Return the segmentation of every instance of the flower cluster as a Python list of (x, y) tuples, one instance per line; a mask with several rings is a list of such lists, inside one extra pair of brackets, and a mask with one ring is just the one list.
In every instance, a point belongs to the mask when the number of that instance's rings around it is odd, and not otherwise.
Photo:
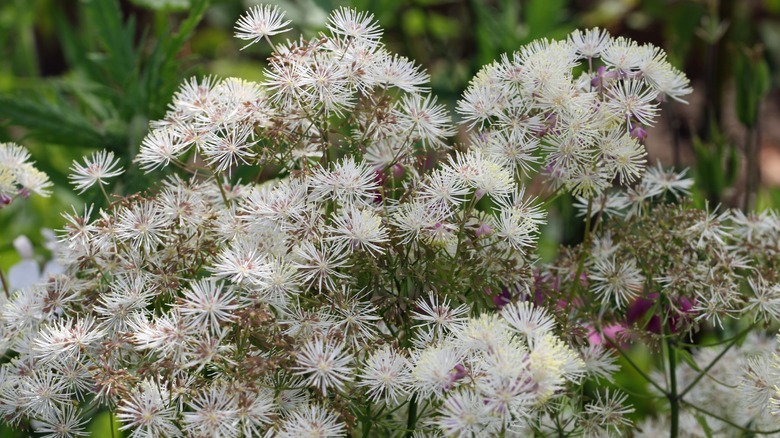
[[(634, 182), (643, 172), (646, 153), (640, 142), (647, 137), (645, 127), (653, 124), (659, 112), (658, 104), (668, 97), (678, 100), (692, 91), (687, 78), (668, 63), (663, 51), (649, 44), (641, 45), (622, 37), (612, 38), (605, 30), (574, 31), (565, 41), (540, 40), (483, 68), (472, 81), (458, 107), (458, 111), (473, 130), (472, 138), (475, 148), (521, 175), (528, 175), (540, 164), (558, 187), (573, 192), (576, 196), (591, 197), (601, 195), (617, 178), (622, 185)], [(579, 65), (585, 59), (588, 65), (585, 71)]]
[(13, 143), (0, 143), (0, 208), (10, 204), (17, 197), (27, 198), (32, 192), (42, 196), (49, 196), (49, 189), (52, 185), (47, 175), (36, 168), (30, 161), (29, 152), (21, 146)]
[[(563, 42), (536, 42), (482, 70), (457, 106), (474, 133), (469, 145), (449, 146), (456, 131), (446, 111), (427, 90), (428, 75), (408, 59), (388, 52), (373, 17), (344, 7), (333, 12), (322, 35), (276, 45), (270, 37), (288, 30), (282, 10), (258, 5), (237, 21), (236, 36), (252, 44), (265, 40), (273, 49), (263, 83), (209, 77), (184, 81), (163, 118), (152, 122), (135, 161), (141, 169), (169, 174), (148, 191), (69, 213), (57, 251), (66, 271), (0, 299), (0, 350), (11, 358), (0, 366), (0, 415), (12, 424), (59, 437), (82, 435), (87, 415), (96, 406), (108, 406), (132, 437), (219, 436), (311, 437), (414, 433), (421, 436), (523, 436), (529, 434), (622, 434), (629, 425), (627, 396), (615, 390), (588, 392), (583, 385), (588, 380), (610, 381), (618, 368), (612, 351), (587, 341), (581, 326), (589, 315), (572, 311), (566, 316), (544, 301), (562, 290), (547, 284), (557, 275), (559, 285), (578, 279), (568, 304), (582, 303), (582, 292), (591, 289), (598, 303), (620, 311), (641, 297), (648, 278), (672, 288), (672, 280), (653, 275), (633, 251), (629, 236), (601, 237), (592, 257), (571, 256), (573, 271), (565, 262), (534, 277), (534, 250), (545, 213), (523, 182), (541, 164), (557, 184), (587, 198), (588, 215), (630, 211), (638, 227), (653, 225), (645, 214), (655, 199), (684, 193), (691, 185), (683, 177), (654, 169), (619, 202), (605, 190), (615, 180), (632, 183), (643, 172), (643, 129), (658, 113), (656, 100), (688, 94), (687, 78), (669, 66), (661, 51), (598, 31), (576, 32)], [(744, 229), (723, 229), (721, 216), (657, 209), (690, 222), (668, 245), (680, 245), (690, 257), (711, 255), (712, 271), (686, 280), (703, 280), (729, 267), (742, 270), (742, 258), (726, 259), (735, 238), (765, 246), (776, 230), (753, 223), (775, 219), (744, 217)], [(72, 167), (71, 181), (81, 192), (123, 172), (111, 153), (99, 152)], [(773, 318), (772, 277), (750, 277), (756, 292), (747, 298), (758, 318)], [(698, 288), (668, 294), (667, 306), (677, 307)], [(575, 76), (576, 66), (587, 58), (589, 69)], [(691, 298), (697, 310), (706, 300)]]

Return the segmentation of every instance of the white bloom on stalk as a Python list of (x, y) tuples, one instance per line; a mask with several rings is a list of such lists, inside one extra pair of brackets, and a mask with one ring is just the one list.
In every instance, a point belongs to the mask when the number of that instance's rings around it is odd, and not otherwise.
[(536, 338), (553, 331), (556, 325), (554, 320), (543, 307), (536, 306), (532, 303), (528, 301), (523, 301), (504, 306), (501, 311), (501, 315), (509, 325), (511, 329), (530, 339)]
[(502, 426), (495, 416), (491, 415), (489, 407), (481, 396), (470, 391), (462, 391), (448, 395), (440, 409), (436, 418), (435, 423), (445, 435), (461, 437), (494, 436), (500, 432)]
[(343, 436), (345, 432), (345, 427), (339, 420), (336, 414), (325, 408), (318, 405), (308, 405), (292, 412), (283, 422), (277, 435), (280, 438), (326, 438), (339, 436)]
[(577, 53), (583, 58), (589, 59), (598, 57), (611, 41), (611, 37), (608, 31), (597, 27), (583, 31), (578, 29), (573, 32), (569, 35), (569, 40), (577, 49)]
[(754, 294), (747, 299), (748, 303), (744, 310), (745, 314), (755, 311), (754, 321), (762, 320), (766, 323), (780, 319), (780, 284), (768, 284), (759, 273), (755, 278), (749, 278), (748, 281), (750, 287)]
[(374, 19), (372, 14), (365, 12), (359, 12), (351, 8), (341, 7), (331, 13), (328, 19), (327, 27), (333, 34), (353, 39), (362, 40), (366, 40), (374, 42), (378, 42), (382, 34), (382, 30)]
[(43, 438), (73, 438), (81, 436), (89, 436), (84, 427), (89, 419), (82, 416), (81, 412), (76, 408), (71, 405), (64, 405), (61, 409), (57, 411), (53, 417), (46, 418), (42, 418), (39, 423), (35, 422), (33, 426), (36, 433), (43, 434)]
[(620, 119), (628, 121), (633, 118), (643, 125), (652, 126), (659, 110), (656, 103), (654, 101), (658, 92), (648, 87), (641, 81), (632, 79), (631, 80), (619, 82), (607, 91), (611, 98), (606, 101), (607, 109), (614, 115)]
[(291, 29), (284, 29), (291, 21), (283, 21), (285, 12), (275, 5), (257, 5), (249, 10), (246, 14), (240, 17), (235, 26), (236, 32), (234, 37), (250, 42), (241, 49), (244, 49), (266, 37), (285, 32)]
[(125, 171), (119, 165), (119, 160), (114, 158), (114, 153), (108, 151), (102, 150), (92, 154), (89, 158), (85, 158), (83, 165), (77, 162), (73, 163), (70, 169), (72, 173), (68, 176), (75, 188), (81, 194), (88, 188), (96, 184), (106, 185), (108, 178), (116, 177)]
[(382, 400), (386, 403), (395, 405), (409, 395), (412, 380), (409, 361), (392, 347), (385, 346), (370, 355), (365, 361), (358, 385), (366, 388), (369, 398), (374, 401)]
[(346, 250), (352, 252), (359, 250), (365, 251), (373, 255), (382, 254), (385, 250), (381, 245), (388, 240), (388, 232), (382, 224), (382, 218), (368, 209), (360, 210), (354, 207), (348, 207), (340, 212), (333, 220), (333, 226), (327, 228), (332, 234), (327, 239), (333, 242), (338, 250)]
[(117, 418), (122, 424), (119, 429), (124, 430), (132, 429), (129, 438), (154, 438), (162, 436), (173, 437), (182, 436), (175, 422), (177, 417), (175, 407), (169, 403), (171, 399), (164, 385), (159, 385), (149, 379), (145, 379), (128, 394), (117, 407)]
[(238, 420), (238, 410), (236, 394), (228, 386), (214, 385), (212, 387), (200, 390), (188, 404), (192, 411), (184, 412), (183, 417), (184, 430), (191, 436), (205, 436), (225, 438), (239, 437), (240, 431)]
[(636, 262), (633, 259), (617, 262), (614, 256), (610, 259), (605, 259), (597, 260), (593, 269), (589, 277), (594, 282), (592, 288), (596, 296), (600, 298), (603, 303), (615, 302), (618, 308), (624, 308), (633, 298), (637, 297), (644, 287), (644, 277), (641, 272), (636, 266)]
[(234, 292), (228, 287), (214, 279), (206, 279), (191, 282), (189, 288), (184, 291), (179, 307), (184, 322), (194, 330), (201, 330), (205, 327), (209, 329), (211, 333), (215, 334), (219, 332), (220, 324), (232, 322), (236, 317), (233, 312), (239, 309)]
[(154, 129), (149, 132), (142, 142), (139, 153), (135, 160), (136, 162), (140, 163), (140, 168), (147, 172), (167, 166), (186, 150), (186, 146), (172, 129), (166, 128)]
[(352, 380), (352, 357), (348, 352), (344, 351), (345, 345), (338, 341), (325, 340), (321, 337), (317, 337), (305, 343), (296, 360), (297, 364), (293, 369), (296, 375), (306, 376), (305, 380), (308, 385), (315, 387), (326, 396), (328, 388), (343, 391), (345, 383)]

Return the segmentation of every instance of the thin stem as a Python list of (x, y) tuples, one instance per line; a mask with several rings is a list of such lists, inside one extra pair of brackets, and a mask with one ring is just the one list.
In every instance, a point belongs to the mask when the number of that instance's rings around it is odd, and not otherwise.
[(0, 282), (2, 282), (2, 284), (6, 297), (6, 298), (10, 299), (10, 289), (8, 285), (4, 274), (2, 269), (0, 267)]
[(416, 428), (417, 406), (417, 396), (415, 393), (410, 400), (407, 422), (407, 432), (406, 437), (409, 438), (413, 436), (413, 432)]
[(671, 418), (670, 438), (677, 438), (679, 431), (679, 407), (680, 397), (678, 396), (677, 389), (676, 363), (677, 361), (675, 348), (671, 339), (667, 339), (667, 359), (668, 357), (670, 387), (667, 396), (670, 402)]
[(112, 438), (115, 438), (115, 433), (114, 428), (115, 430), (114, 421), (114, 413), (112, 409), (110, 409), (109, 412), (110, 423), (111, 435)]
[(748, 434), (752, 434), (769, 435), (773, 434), (780, 433), (780, 429), (768, 430), (767, 431), (761, 430), (750, 429), (746, 427), (740, 425), (726, 418), (704, 409), (698, 406), (694, 405), (689, 402), (683, 400), (679, 400), (687, 406), (706, 415), (721, 421), (744, 432)]
[(221, 196), (227, 208), (230, 208), (231, 205), (223, 186), (221, 174), (218, 172), (214, 172), (215, 179), (219, 188)]
[(666, 394), (666, 390), (657, 383), (643, 370), (619, 347), (619, 345), (614, 342), (600, 330), (599, 331), (603, 339), (610, 343), (611, 346), (616, 349), (623, 358), (647, 381), (653, 386), (661, 392)]
[(710, 362), (708, 366), (701, 370), (701, 371), (691, 383), (679, 394), (679, 398), (681, 398), (685, 395), (707, 374), (709, 370), (713, 368), (724, 356), (742, 337), (753, 329), (758, 324), (754, 322), (754, 323), (734, 337), (732, 339), (726, 347)]
[(102, 182), (99, 181), (98, 184), (105, 199), (107, 203), (107, 207), (111, 205), (111, 202), (109, 197), (104, 187), (103, 186)]

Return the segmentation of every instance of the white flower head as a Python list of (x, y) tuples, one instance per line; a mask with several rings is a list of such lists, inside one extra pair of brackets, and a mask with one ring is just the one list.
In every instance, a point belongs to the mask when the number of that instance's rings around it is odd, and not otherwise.
[(237, 38), (250, 41), (242, 49), (260, 41), (261, 39), (291, 30), (289, 28), (284, 29), (291, 21), (283, 21), (285, 12), (275, 5), (257, 5), (249, 10), (246, 14), (240, 17), (235, 26), (236, 31), (235, 36)]
[(96, 184), (106, 185), (108, 178), (116, 177), (125, 171), (119, 165), (119, 160), (114, 158), (114, 153), (109, 151), (102, 150), (92, 154), (89, 158), (85, 158), (83, 165), (75, 161), (70, 169), (71, 171), (69, 178), (77, 190), (82, 193), (88, 188)]

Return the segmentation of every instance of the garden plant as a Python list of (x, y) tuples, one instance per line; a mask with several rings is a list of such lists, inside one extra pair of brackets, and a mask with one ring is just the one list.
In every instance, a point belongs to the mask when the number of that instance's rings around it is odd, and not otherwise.
[[(245, 50), (264, 44), (271, 52), (262, 82), (212, 76), (183, 78), (163, 117), (152, 121), (131, 162), (105, 148), (71, 163), (68, 180), (78, 193), (103, 199), (62, 213), (67, 222), (50, 244), (57, 265), (33, 283), (18, 287), (0, 270), (0, 418), (16, 430), (44, 437), (87, 437), (87, 424), (97, 413), (107, 411), (118, 432), (130, 437), (304, 437), (737, 436), (780, 433), (780, 367), (773, 330), (780, 316), (780, 218), (776, 212), (729, 209), (713, 203), (697, 209), (691, 198), (693, 182), (687, 173), (648, 163), (644, 143), (668, 101), (684, 102), (693, 91), (686, 74), (671, 65), (662, 49), (596, 28), (575, 31), (561, 39), (538, 39), (498, 58), (478, 71), (452, 112), (431, 93), (427, 71), (382, 45), (383, 32), (370, 13), (345, 7), (331, 11), (325, 31), (311, 38), (283, 39), (292, 24), (278, 6), (262, 5), (249, 8), (234, 26)], [(0, 143), (0, 208), (51, 194), (52, 184), (22, 145)], [(571, 195), (585, 231), (581, 243), (562, 246), (553, 260), (541, 260), (536, 247), (553, 201)], [(141, 169), (150, 185), (128, 195), (111, 192), (109, 183), (131, 165)], [(653, 412), (637, 416), (635, 404), (650, 401)], [(711, 342), (694, 342), (702, 332), (710, 333)]]

